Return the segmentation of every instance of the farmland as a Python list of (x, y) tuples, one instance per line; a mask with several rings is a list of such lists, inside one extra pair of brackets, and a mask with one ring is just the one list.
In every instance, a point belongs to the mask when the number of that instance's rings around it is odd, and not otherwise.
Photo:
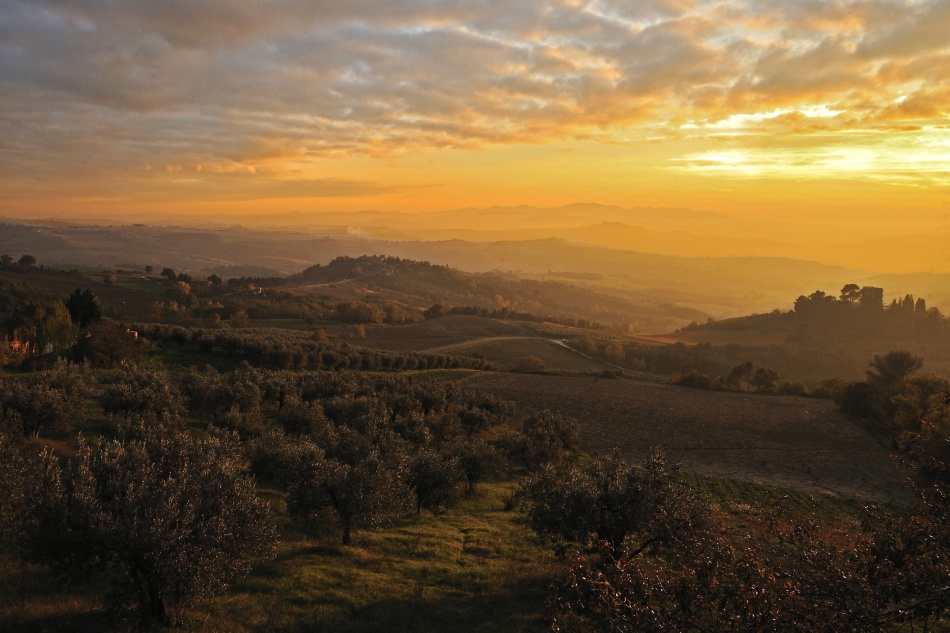
[[(909, 372), (898, 383), (833, 381), (819, 384), (778, 383), (753, 346), (676, 342), (702, 328), (651, 338), (563, 314), (558, 322), (508, 308), (460, 303), (472, 279), (426, 264), (371, 258), (341, 261), (310, 271), (311, 279), (251, 278), (204, 280), (168, 271), (83, 273), (13, 267), (0, 275), (9, 323), (74, 319), (68, 308), (99, 308), (101, 322), (56, 329), (21, 363), (6, 339), (9, 375), (0, 376), (0, 465), (13, 483), (1, 498), (0, 625), (10, 631), (128, 631), (144, 625), (158, 630), (297, 631), (542, 631), (550, 628), (558, 579), (573, 565), (598, 564), (595, 543), (600, 527), (583, 528), (559, 540), (532, 518), (548, 494), (587, 495), (622, 484), (637, 508), (630, 539), (655, 542), (650, 530), (673, 530), (688, 540), (642, 553), (658, 570), (695, 548), (724, 557), (709, 573), (732, 574), (734, 545), (754, 540), (765, 556), (786, 538), (770, 517), (781, 512), (793, 526), (825, 521), (830, 529), (815, 547), (835, 547), (839, 539), (889, 539), (893, 530), (926, 529), (940, 542), (940, 519), (922, 512), (893, 458), (916, 459), (918, 449), (941, 455), (943, 378), (911, 375), (923, 363), (906, 351)], [(146, 533), (127, 509), (155, 513), (136, 496), (114, 506), (118, 489), (161, 499), (187, 483), (189, 467), (163, 464), (183, 445), (215, 459), (165, 512), (194, 503), (217, 503), (206, 480), (224, 476), (243, 483), (246, 518), (230, 525), (257, 528), (254, 565), (234, 560), (232, 583), (165, 599), (136, 599), (118, 579), (138, 577), (125, 561), (126, 543)], [(97, 469), (97, 475), (72, 502), (92, 509), (64, 513), (56, 477), (77, 481)], [(570, 527), (568, 502), (556, 501), (554, 534)], [(135, 546), (146, 556), (180, 541), (159, 533), (159, 540)], [(578, 517), (611, 516), (614, 510), (587, 500)], [(120, 537), (85, 518), (113, 513)], [(922, 563), (915, 570), (925, 587), (942, 568)], [(126, 471), (160, 465), (181, 478)], [(353, 270), (362, 265), (386, 267), (361, 281)], [(906, 608), (888, 596), (881, 619)], [(100, 459), (148, 449), (150, 458)], [(438, 302), (438, 284), (454, 284), (445, 303)], [(934, 422), (934, 437), (914, 423), (922, 418)], [(735, 363), (744, 372), (728, 382), (722, 378)], [(874, 567), (849, 572), (888, 579)], [(938, 623), (943, 607), (921, 606)], [(795, 579), (791, 591), (811, 577), (793, 569)], [(904, 555), (925, 562), (932, 554), (915, 550)], [(161, 560), (186, 561), (191, 554), (174, 552)], [(583, 487), (603, 475), (614, 483)], [(909, 589), (899, 595), (900, 602), (918, 600)], [(155, 529), (180, 525), (146, 520)], [(61, 548), (77, 550), (76, 556), (58, 557)], [(900, 523), (911, 512), (918, 523)]]
[(530, 410), (552, 409), (566, 412), (581, 421), (583, 449), (603, 455), (618, 449), (624, 458), (635, 461), (644, 459), (653, 447), (660, 447), (687, 471), (738, 480), (752, 481), (840, 498), (887, 502), (899, 501), (907, 497), (902, 475), (890, 459), (890, 449), (863, 424), (839, 413), (832, 402), (820, 399), (736, 393), (706, 392), (636, 380), (614, 380), (591, 377), (498, 374), (471, 378), (466, 385), (507, 398)]

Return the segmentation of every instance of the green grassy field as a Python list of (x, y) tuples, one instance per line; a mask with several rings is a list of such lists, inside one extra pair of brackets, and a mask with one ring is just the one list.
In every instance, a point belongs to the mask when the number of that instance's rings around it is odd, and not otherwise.
[[(380, 531), (356, 533), (352, 546), (339, 546), (339, 533), (329, 525), (304, 531), (288, 522), (281, 495), (262, 489), (282, 527), (278, 558), (259, 567), (222, 596), (199, 603), (186, 615), (187, 623), (168, 631), (227, 631), (253, 633), (275, 631), (334, 631), (356, 633), (379, 631), (531, 632), (547, 630), (542, 618), (547, 587), (559, 568), (557, 560), (522, 525), (519, 513), (505, 506), (515, 486), (510, 483), (483, 484), (478, 495), (440, 516), (405, 514)], [(78, 583), (65, 590), (47, 570), (4, 559), (1, 563), (0, 625), (5, 632), (124, 630), (105, 614), (107, 599), (95, 584)]]

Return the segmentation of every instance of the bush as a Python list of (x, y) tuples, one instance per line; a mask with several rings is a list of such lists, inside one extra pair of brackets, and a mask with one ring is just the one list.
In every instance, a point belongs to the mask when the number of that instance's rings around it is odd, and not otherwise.
[(804, 396), (808, 395), (807, 386), (803, 383), (799, 381), (789, 380), (783, 380), (777, 387), (777, 392), (782, 395), (799, 396)]
[(689, 373), (675, 378), (673, 382), (677, 385), (696, 389), (707, 390), (716, 390), (719, 386), (719, 380), (715, 379), (704, 373), (694, 370)]

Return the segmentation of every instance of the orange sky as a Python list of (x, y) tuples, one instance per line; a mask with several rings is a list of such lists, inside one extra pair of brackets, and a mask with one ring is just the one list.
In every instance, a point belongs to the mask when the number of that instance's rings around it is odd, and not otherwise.
[(717, 0), (440, 2), (436, 0), (213, 1), (209, 0), (8, 0), (0, 5), (0, 215), (133, 218), (148, 214), (235, 217), (249, 213), (334, 210), (428, 210), (518, 204), (549, 206), (581, 201), (628, 206), (685, 207), (744, 216), (842, 217), (854, 221), (950, 225), (950, 3), (945, 0)]

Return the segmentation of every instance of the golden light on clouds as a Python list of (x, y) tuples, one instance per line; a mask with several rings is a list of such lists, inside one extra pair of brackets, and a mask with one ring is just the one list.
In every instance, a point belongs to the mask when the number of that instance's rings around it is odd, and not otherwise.
[[(422, 0), (367, 1), (213, 0), (7, 0), (0, 9), (0, 214), (232, 213), (363, 209), (425, 210), (496, 204), (562, 204), (580, 199), (625, 205), (682, 206), (725, 212), (807, 214), (812, 207), (845, 213), (863, 205), (905, 213), (940, 214), (950, 202), (950, 6), (946, 0), (716, 0), (596, 0), (453, 2)], [(818, 196), (810, 206), (802, 196), (810, 190)]]

